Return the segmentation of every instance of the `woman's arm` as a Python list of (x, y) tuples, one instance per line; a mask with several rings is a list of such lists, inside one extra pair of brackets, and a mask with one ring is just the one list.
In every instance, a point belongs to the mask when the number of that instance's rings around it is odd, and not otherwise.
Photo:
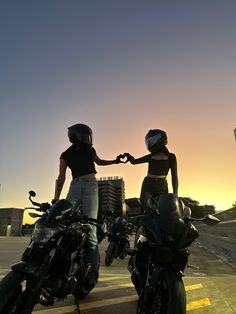
[(177, 195), (178, 195), (178, 181), (177, 164), (177, 160), (175, 154), (170, 154), (170, 166), (171, 170), (172, 182), (173, 193)]
[(60, 158), (59, 170), (59, 174), (57, 179), (55, 183), (55, 191), (53, 200), (54, 202), (58, 200), (60, 197), (61, 192), (65, 181), (66, 176), (67, 162), (65, 160), (61, 159)]
[(146, 163), (150, 161), (151, 154), (146, 155), (136, 159), (131, 155), (129, 153), (125, 153), (123, 156), (127, 157), (127, 162), (128, 160), (131, 164), (135, 164)]
[(117, 156), (116, 159), (112, 160), (104, 160), (99, 158), (97, 154), (96, 153), (94, 160), (97, 165), (103, 166), (115, 164), (122, 163), (124, 163), (119, 159), (122, 158), (122, 154)]

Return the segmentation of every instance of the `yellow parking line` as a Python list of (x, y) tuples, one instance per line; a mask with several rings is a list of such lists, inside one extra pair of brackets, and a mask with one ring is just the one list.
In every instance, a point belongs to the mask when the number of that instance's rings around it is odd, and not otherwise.
[(105, 286), (96, 286), (92, 292), (95, 293), (103, 292), (107, 291), (118, 290), (122, 288), (134, 288), (134, 285), (132, 283), (128, 283), (126, 284), (117, 284)]
[[(185, 292), (190, 291), (203, 288), (203, 286), (200, 282), (200, 284), (197, 284), (185, 286), (185, 291), (187, 291)], [(121, 283), (123, 284), (118, 284), (115, 286), (122, 287), (133, 287), (135, 286), (131, 283)]]
[(185, 286), (185, 290), (186, 292), (189, 291), (203, 288), (203, 286), (200, 282), (199, 284), (189, 285)]
[(65, 306), (47, 309), (39, 310), (35, 310), (34, 309), (33, 314), (35, 313), (40, 314), (68, 314), (77, 313), (77, 307), (72, 305), (68, 306)]
[(134, 288), (134, 287), (133, 283), (121, 283), (123, 284), (118, 284), (115, 286), (121, 287)]
[[(89, 310), (107, 306), (117, 304), (129, 302), (137, 301), (138, 299), (137, 295), (130, 295), (132, 296), (127, 296), (112, 298), (101, 300), (97, 300), (89, 302), (83, 301), (87, 303), (80, 303), (80, 310)], [(60, 314), (65, 314), (74, 313), (76, 307), (71, 305), (70, 306), (66, 306), (42, 310), (38, 310), (33, 312), (34, 313), (47, 314), (53, 313)]]
[[(96, 300), (88, 302), (87, 300), (82, 301), (80, 305), (80, 310), (87, 310), (99, 308), (104, 307), (111, 305), (137, 301), (138, 297), (136, 293), (131, 295), (125, 296), (120, 296), (111, 298), (107, 298), (102, 300)], [(104, 283), (107, 282), (115, 281), (116, 283), (105, 286), (98, 286), (93, 290), (93, 294), (105, 291), (110, 291), (118, 289), (123, 287), (126, 288), (134, 288), (133, 284), (130, 282), (117, 283), (117, 280), (121, 279), (126, 279), (127, 281), (127, 276), (113, 276), (109, 277), (103, 277), (98, 280)], [(65, 306), (49, 309), (34, 311), (40, 314), (48, 314), (52, 313), (56, 311), (57, 314), (67, 314), (72, 313), (76, 308), (72, 305), (68, 306)], [(193, 301), (187, 303), (187, 311), (190, 311), (201, 308), (211, 305), (210, 300), (207, 298)], [(203, 286), (200, 282), (199, 284), (190, 285), (186, 285), (185, 288), (186, 291), (189, 291), (203, 288)]]
[(212, 305), (211, 304), (209, 299), (208, 298), (204, 298), (204, 299), (193, 301), (187, 303), (187, 311), (190, 311), (201, 308), (208, 306)]
[[(130, 283), (126, 282), (128, 283), (123, 283), (117, 284), (106, 286), (98, 286), (94, 288), (93, 293), (96, 292), (98, 293), (104, 291), (114, 290), (122, 288), (131, 288), (135, 289), (133, 283), (129, 282)], [(185, 290), (186, 292), (194, 290), (203, 288), (203, 285), (201, 284), (197, 284), (193, 285), (185, 286)]]
[(125, 296), (113, 298), (111, 298), (103, 300), (97, 300), (92, 302), (80, 304), (80, 309), (82, 310), (86, 310), (94, 308), (107, 306), (117, 304), (131, 302), (139, 300), (137, 295), (131, 295), (129, 296)]
[[(138, 299), (137, 295), (130, 295), (132, 296), (127, 296), (112, 298), (107, 299), (103, 300), (97, 300), (89, 302), (83, 303), (80, 304), (80, 310), (89, 310), (103, 307), (111, 305), (118, 304), (137, 301)], [(67, 314), (72, 313), (76, 310), (75, 306), (71, 305), (69, 306), (65, 306), (54, 308), (34, 311), (34, 313), (45, 314), (55, 313), (60, 314)], [(187, 304), (187, 311), (190, 311), (201, 308), (211, 305), (211, 304), (208, 298), (207, 298), (199, 300), (193, 301), (192, 301)]]
[[(203, 285), (200, 283), (196, 284), (190, 285), (185, 285), (185, 292), (203, 288)], [(106, 277), (108, 278), (103, 278), (99, 279), (99, 282), (103, 282), (116, 280), (123, 279), (127, 279), (127, 277)], [(116, 284), (116, 286), (121, 287), (133, 287), (135, 286), (131, 283), (133, 282), (128, 282), (126, 283)]]

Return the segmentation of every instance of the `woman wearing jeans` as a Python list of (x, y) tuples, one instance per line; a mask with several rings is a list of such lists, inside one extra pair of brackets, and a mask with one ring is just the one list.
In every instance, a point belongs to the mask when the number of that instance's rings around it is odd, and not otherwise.
[[(59, 199), (65, 180), (67, 167), (69, 167), (72, 175), (72, 179), (66, 199), (72, 203), (74, 210), (81, 206), (83, 214), (91, 218), (97, 218), (98, 208), (98, 187), (95, 175), (96, 174), (95, 163), (98, 165), (106, 165), (117, 164), (121, 162), (119, 156), (114, 160), (103, 160), (99, 158), (93, 146), (93, 134), (91, 128), (84, 124), (75, 124), (68, 128), (68, 135), (69, 139), (72, 144), (67, 150), (62, 153), (60, 157), (59, 174), (56, 182), (53, 203)], [(99, 263), (98, 244), (97, 242), (96, 227), (91, 225), (92, 229), (89, 235), (89, 260), (93, 269), (98, 270)]]

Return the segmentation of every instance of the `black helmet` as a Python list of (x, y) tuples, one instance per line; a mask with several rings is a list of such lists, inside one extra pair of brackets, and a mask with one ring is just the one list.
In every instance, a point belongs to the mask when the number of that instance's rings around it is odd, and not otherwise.
[(89, 146), (91, 147), (93, 143), (93, 135), (92, 131), (90, 127), (84, 124), (76, 124), (69, 127), (68, 128), (68, 135), (70, 142), (76, 145), (84, 145)]
[(148, 150), (152, 152), (155, 152), (158, 148), (163, 147), (167, 144), (167, 135), (165, 131), (158, 129), (152, 129), (150, 130), (149, 130), (145, 137), (145, 143)]

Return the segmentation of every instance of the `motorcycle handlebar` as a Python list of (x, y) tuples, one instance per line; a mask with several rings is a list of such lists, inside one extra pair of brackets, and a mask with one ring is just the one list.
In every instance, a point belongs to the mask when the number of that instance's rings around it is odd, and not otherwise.
[(35, 209), (37, 211), (45, 212), (52, 206), (47, 202), (43, 203), (39, 203), (32, 200), (32, 197), (35, 197), (36, 195), (37, 194), (33, 191), (29, 191), (29, 199), (31, 203), (35, 206), (37, 207), (35, 208), (31, 208), (29, 207), (25, 209)]
[(45, 212), (52, 206), (48, 203), (40, 203), (42, 204), (35, 202), (31, 203), (35, 206), (38, 206), (36, 207), (25, 207), (25, 209), (33, 209), (37, 211), (44, 212)]

